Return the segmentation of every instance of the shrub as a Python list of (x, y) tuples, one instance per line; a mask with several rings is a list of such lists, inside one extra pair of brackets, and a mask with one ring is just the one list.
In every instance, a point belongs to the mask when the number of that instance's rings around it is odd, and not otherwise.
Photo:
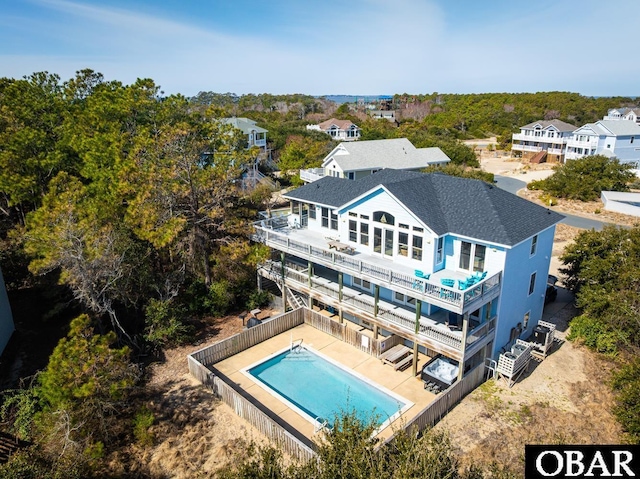
[(171, 300), (165, 301), (155, 299), (151, 299), (145, 309), (145, 339), (155, 345), (164, 347), (183, 344), (189, 341), (193, 337), (194, 329), (191, 325), (185, 324), (184, 319), (187, 313), (184, 307), (180, 305), (175, 305)]
[(613, 412), (629, 436), (632, 442), (637, 444), (640, 443), (640, 358), (635, 357), (618, 371), (614, 373), (612, 381), (612, 387), (616, 396), (616, 403), (613, 409)]
[(581, 315), (574, 318), (571, 322), (571, 327), (570, 332), (566, 338), (573, 341), (580, 341), (590, 348), (607, 355), (614, 356), (618, 353), (618, 345), (622, 338), (619, 332), (610, 329), (603, 321), (585, 315)]
[(267, 306), (271, 302), (272, 298), (272, 294), (267, 291), (260, 291), (256, 290), (250, 294), (246, 304), (246, 309), (251, 310), (262, 307)]
[(532, 182), (527, 186), (531, 189), (542, 190), (553, 196), (584, 201), (592, 201), (599, 200), (602, 190), (615, 191), (628, 191), (628, 184), (636, 178), (631, 170), (632, 166), (625, 163), (620, 163), (617, 159), (608, 158), (602, 155), (595, 155), (576, 160), (569, 160), (563, 165), (556, 166), (553, 174), (545, 179)]
[(136, 414), (133, 420), (133, 432), (137, 443), (142, 446), (152, 446), (154, 441), (154, 435), (148, 430), (153, 424), (155, 419), (152, 411), (144, 405)]

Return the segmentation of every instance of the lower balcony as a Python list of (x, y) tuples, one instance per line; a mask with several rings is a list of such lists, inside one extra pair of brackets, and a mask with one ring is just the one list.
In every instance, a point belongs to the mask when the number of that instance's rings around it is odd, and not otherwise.
[(389, 332), (414, 341), (434, 352), (442, 354), (457, 360), (471, 357), (493, 337), (496, 320), (495, 316), (481, 323), (481, 318), (470, 317), (465, 336), (462, 321), (454, 326), (449, 324), (449, 310), (440, 310), (431, 316), (421, 315), (417, 317), (415, 309), (410, 309), (406, 306), (377, 299), (371, 293), (339, 284), (338, 279), (309, 274), (308, 270), (291, 268), (280, 263), (270, 261), (260, 267), (259, 274), (279, 284), (281, 288), (284, 279), (284, 287), (290, 288), (328, 306), (334, 311), (355, 316)]

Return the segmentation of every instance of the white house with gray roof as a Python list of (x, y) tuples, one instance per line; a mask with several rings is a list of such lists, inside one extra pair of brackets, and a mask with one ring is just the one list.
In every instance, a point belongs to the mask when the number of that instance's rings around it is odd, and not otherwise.
[(357, 180), (385, 168), (409, 171), (418, 171), (430, 166), (447, 164), (451, 159), (438, 147), (424, 148), (416, 148), (407, 138), (389, 139), (362, 141), (351, 143), (341, 143), (328, 154), (323, 161), (321, 168), (301, 170), (300, 175), (301, 179), (306, 182), (312, 182), (326, 176)]
[(622, 108), (617, 108), (608, 110), (608, 114), (602, 118), (605, 120), (624, 120), (633, 121), (640, 124), (640, 108), (632, 108), (624, 107)]
[(0, 270), (0, 355), (3, 352), (11, 336), (15, 329), (12, 314), (4, 281), (1, 268)]
[(602, 155), (615, 158), (624, 163), (640, 164), (640, 126), (635, 121), (625, 120), (600, 120), (594, 123), (587, 124), (575, 130), (567, 142), (565, 159), (577, 159), (592, 155)]
[(555, 227), (563, 216), (482, 181), (443, 175), (386, 169), (354, 181), (328, 176), (283, 195), (290, 201), (289, 216), (262, 220), (256, 223), (253, 239), (271, 247), (273, 258), (259, 267), (259, 279), (276, 283), (287, 300), (325, 311), (337, 321), (359, 330), (368, 331), (374, 339), (391, 338), (413, 352), (411, 362), (416, 373), (418, 352), (431, 357), (442, 355), (459, 364), (459, 378), (472, 367), (510, 348), (518, 338), (528, 338), (542, 316)]
[(547, 161), (564, 162), (564, 158), (567, 142), (576, 128), (576, 126), (559, 120), (540, 120), (520, 127), (520, 133), (512, 135), (512, 151), (523, 158), (528, 159), (538, 158), (540, 162)]
[(258, 126), (256, 121), (247, 118), (237, 117), (223, 119), (223, 122), (232, 126), (237, 129), (241, 130), (247, 136), (247, 149), (256, 146), (260, 148), (265, 149), (267, 145), (266, 137), (268, 130)]

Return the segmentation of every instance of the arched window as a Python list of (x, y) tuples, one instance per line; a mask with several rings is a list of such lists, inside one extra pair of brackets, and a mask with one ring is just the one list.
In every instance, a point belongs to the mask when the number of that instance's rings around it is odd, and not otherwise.
[(381, 211), (377, 211), (373, 213), (373, 221), (382, 223), (384, 224), (393, 225), (395, 224), (395, 220), (394, 216), (388, 213)]

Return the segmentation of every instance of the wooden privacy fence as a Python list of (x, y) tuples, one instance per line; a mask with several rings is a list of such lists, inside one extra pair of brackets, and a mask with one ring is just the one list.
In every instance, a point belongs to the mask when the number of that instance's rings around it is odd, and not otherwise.
[[(413, 418), (402, 428), (409, 433), (418, 433), (432, 427), (439, 421), (458, 403), (469, 393), (482, 383), (485, 378), (485, 368), (484, 364), (480, 364), (464, 376), (462, 380), (455, 383), (446, 390), (440, 394), (419, 413)], [(384, 444), (388, 443), (395, 438), (392, 436), (386, 440)]]
[[(299, 325), (305, 323), (376, 357), (385, 350), (401, 341), (399, 337), (392, 336), (381, 340), (376, 340), (354, 329), (306, 308), (298, 308), (212, 345), (188, 355), (188, 367), (191, 374), (234, 410), (236, 414), (246, 420), (277, 444), (288, 454), (302, 462), (316, 458), (312, 442), (302, 441), (271, 417), (256, 404), (236, 390), (215, 374), (210, 368), (214, 364)], [(404, 426), (404, 430), (418, 432), (434, 425), (456, 404), (467, 394), (484, 381), (484, 365), (479, 365), (459, 381), (442, 393), (415, 417)], [(392, 435), (384, 444), (394, 439)]]
[(234, 355), (294, 327), (304, 323), (304, 311), (302, 307), (275, 317), (260, 324), (212, 345), (195, 352), (189, 355), (205, 366), (210, 366), (216, 363)]

